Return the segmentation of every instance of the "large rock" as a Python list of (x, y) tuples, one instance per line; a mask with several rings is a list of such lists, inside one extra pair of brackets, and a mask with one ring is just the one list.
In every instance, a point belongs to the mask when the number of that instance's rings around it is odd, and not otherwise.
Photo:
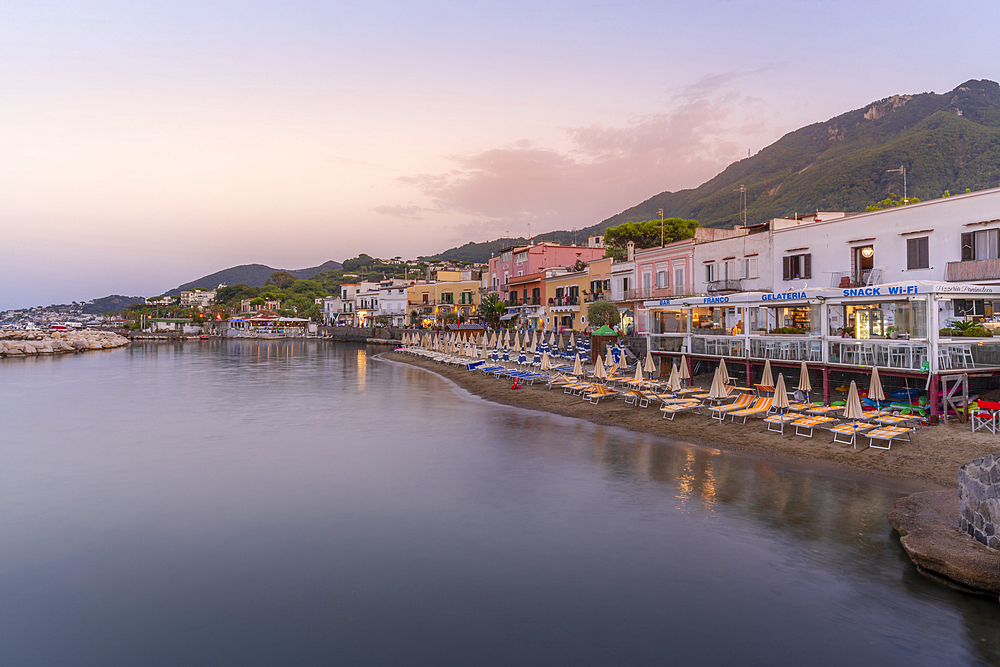
[(988, 548), (959, 529), (958, 494), (954, 490), (917, 493), (898, 499), (888, 517), (889, 523), (900, 533), (902, 546), (916, 565), (960, 589), (1000, 596), (1000, 560), (996, 551)]

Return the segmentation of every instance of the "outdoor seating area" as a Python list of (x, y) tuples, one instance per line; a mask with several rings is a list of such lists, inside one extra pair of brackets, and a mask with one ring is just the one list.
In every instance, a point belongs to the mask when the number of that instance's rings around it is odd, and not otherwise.
[[(724, 359), (716, 366), (709, 389), (690, 386), (689, 365), (683, 355), (679, 364), (671, 364), (669, 375), (664, 379), (650, 351), (642, 362), (629, 367), (627, 354), (620, 350), (615, 354), (598, 355), (594, 364), (586, 364), (575, 339), (565, 344), (565, 349), (573, 351), (572, 365), (565, 363), (565, 352), (554, 335), (550, 339), (496, 333), (463, 339), (453, 334), (409, 334), (398, 351), (424, 357), (438, 363), (456, 365), (511, 383), (511, 389), (535, 385), (561, 389), (565, 393), (597, 406), (614, 401), (641, 411), (655, 405), (664, 420), (673, 421), (680, 415), (706, 415), (716, 423), (744, 426), (759, 418), (769, 433), (814, 438), (819, 431), (829, 431), (833, 442), (857, 449), (859, 436), (868, 438), (868, 448), (888, 450), (894, 442), (907, 441), (920, 425), (923, 415), (893, 406), (886, 398), (876, 366), (872, 369), (864, 406), (854, 380), (843, 404), (827, 404), (805, 400), (792, 401), (782, 372), (775, 381), (769, 360), (765, 361), (761, 380), (751, 388), (737, 386)], [(1000, 404), (984, 403), (974, 416), (973, 428), (986, 428), (995, 432), (1000, 415)], [(796, 396), (808, 396), (812, 389), (806, 362), (801, 362), (798, 384), (793, 388)]]

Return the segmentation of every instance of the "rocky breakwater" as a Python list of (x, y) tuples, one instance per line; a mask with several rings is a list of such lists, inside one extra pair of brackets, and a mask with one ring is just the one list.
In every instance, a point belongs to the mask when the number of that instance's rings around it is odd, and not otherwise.
[(111, 332), (89, 330), (59, 331), (48, 332), (13, 330), (0, 330), (0, 357), (17, 357), (59, 354), (116, 348), (131, 344), (127, 338)]
[(960, 467), (958, 493), (952, 490), (918, 493), (898, 499), (889, 515), (889, 523), (900, 533), (902, 546), (920, 570), (960, 590), (1000, 595), (1000, 538), (997, 534), (1000, 520), (1000, 454), (992, 454)]

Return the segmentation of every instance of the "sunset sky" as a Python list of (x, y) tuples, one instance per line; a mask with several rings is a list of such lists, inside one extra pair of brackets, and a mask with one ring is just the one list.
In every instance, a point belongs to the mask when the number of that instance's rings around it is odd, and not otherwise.
[(696, 186), (732, 162), (792, 131), (895, 93), (945, 92), (971, 78), (1000, 79), (996, 32), (1000, 11), (996, 2), (939, 3), (835, 0), (587, 3), (351, 2), (19, 2), (0, 3), (0, 309), (123, 294), (150, 296), (226, 266), (255, 262), (294, 269), (366, 253), (384, 257), (432, 254), (466, 241), (546, 231), (592, 225), (659, 192)]

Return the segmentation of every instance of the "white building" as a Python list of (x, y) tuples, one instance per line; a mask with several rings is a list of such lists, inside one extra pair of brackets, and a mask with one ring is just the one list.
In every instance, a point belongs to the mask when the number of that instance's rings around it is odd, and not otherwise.
[(217, 293), (216, 289), (210, 290), (197, 289), (188, 291), (182, 291), (180, 295), (180, 306), (191, 306), (206, 307), (214, 303)]
[(345, 299), (340, 296), (329, 296), (322, 299), (323, 317), (323, 321), (328, 325), (343, 325), (353, 323), (354, 307), (354, 303), (353, 299)]
[(773, 291), (779, 292), (806, 287), (831, 288), (855, 288), (876, 286), (880, 284), (924, 280), (987, 284), (1000, 284), (1000, 189), (991, 189), (836, 219), (791, 222), (773, 231), (774, 256), (772, 267)]
[(403, 327), (406, 323), (408, 306), (407, 285), (403, 284), (380, 285), (378, 296), (377, 316), (388, 316), (390, 326)]

